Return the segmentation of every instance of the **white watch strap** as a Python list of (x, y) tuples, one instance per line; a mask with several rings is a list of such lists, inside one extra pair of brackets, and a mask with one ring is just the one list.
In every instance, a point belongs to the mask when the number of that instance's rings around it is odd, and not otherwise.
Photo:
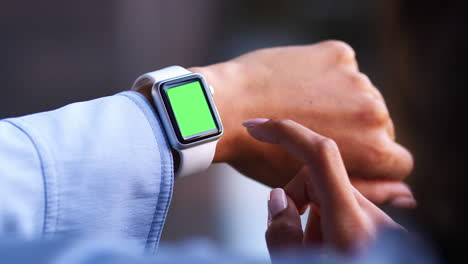
[(211, 164), (213, 160), (216, 148), (217, 141), (211, 141), (194, 147), (180, 150), (178, 152), (180, 156), (180, 160), (179, 167), (176, 173), (176, 177), (181, 177), (190, 175), (202, 172), (208, 169)]
[[(206, 170), (211, 164), (213, 160), (216, 148), (217, 140), (184, 149), (173, 148), (178, 151), (180, 158), (179, 167), (175, 174), (176, 178), (182, 177), (198, 173)], [(131, 90), (137, 90), (149, 84), (153, 85), (158, 82), (169, 79), (179, 77), (184, 75), (191, 74), (191, 72), (180, 66), (172, 66), (156, 71), (147, 73), (139, 77), (134, 83)], [(155, 104), (161, 103), (156, 97), (155, 99)], [(172, 133), (172, 131), (166, 131), (166, 133)], [(213, 92), (211, 85), (210, 89), (213, 94)], [(160, 115), (166, 113), (159, 113)]]
[(134, 83), (132, 87), (132, 90), (138, 90), (142, 87), (149, 84), (153, 85), (153, 84), (164, 80), (173, 78), (185, 75), (192, 73), (191, 72), (180, 66), (171, 66), (159, 70), (147, 73), (139, 77)]

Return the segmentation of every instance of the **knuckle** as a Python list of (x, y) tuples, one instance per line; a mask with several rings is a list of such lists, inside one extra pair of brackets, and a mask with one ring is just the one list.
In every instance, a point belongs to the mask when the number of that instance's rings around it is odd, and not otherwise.
[(337, 62), (340, 62), (352, 60), (355, 58), (355, 52), (353, 48), (348, 44), (345, 42), (338, 40), (329, 40), (324, 42), (323, 43), (323, 44), (330, 52)]
[(350, 74), (349, 73), (348, 79), (349, 85), (354, 88), (359, 90), (363, 90), (367, 91), (371, 86), (372, 88), (372, 84), (368, 76), (360, 72), (354, 72)]
[(335, 153), (339, 151), (337, 143), (332, 139), (331, 138), (323, 137), (319, 139), (317, 145), (318, 152), (325, 155), (329, 155)]
[(372, 87), (372, 83), (370, 79), (366, 74), (359, 72), (357, 73), (356, 74), (356, 78), (355, 76), (356, 82), (359, 86), (360, 84), (360, 87)]
[(401, 179), (403, 179), (409, 175), (412, 171), (414, 168), (414, 159), (411, 153), (407, 152), (406, 153), (406, 158), (404, 163), (402, 163), (406, 166), (403, 166), (401, 175), (400, 176)]
[(367, 99), (361, 106), (357, 114), (357, 119), (362, 123), (371, 126), (381, 126), (386, 125), (390, 118), (388, 111), (384, 104), (380, 101), (376, 99)]

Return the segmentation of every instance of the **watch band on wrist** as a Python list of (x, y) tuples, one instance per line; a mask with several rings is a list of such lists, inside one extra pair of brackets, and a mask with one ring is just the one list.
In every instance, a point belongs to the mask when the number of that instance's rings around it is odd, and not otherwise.
[[(155, 107), (170, 143), (173, 148), (179, 153), (180, 159), (179, 169), (174, 173), (177, 178), (201, 172), (207, 169), (211, 164), (214, 157), (217, 142), (222, 134), (222, 124), (213, 101), (212, 96), (213, 91), (212, 87), (207, 85), (204, 79), (201, 75), (193, 73), (180, 66), (172, 66), (156, 71), (147, 73), (139, 77), (132, 86), (132, 90), (138, 90), (149, 84), (153, 85), (151, 94), (154, 100)], [(211, 112), (213, 119), (213, 123), (217, 126), (210, 135), (205, 132), (190, 136), (188, 140), (182, 132), (178, 117), (171, 100), (166, 93), (168, 89), (162, 86), (172, 83), (169, 88), (186, 87), (182, 84), (199, 83), (200, 94), (203, 94), (207, 107)], [(177, 87), (177, 82), (183, 83)], [(189, 100), (192, 98), (186, 98), (183, 100)], [(201, 108), (205, 107), (202, 103)]]

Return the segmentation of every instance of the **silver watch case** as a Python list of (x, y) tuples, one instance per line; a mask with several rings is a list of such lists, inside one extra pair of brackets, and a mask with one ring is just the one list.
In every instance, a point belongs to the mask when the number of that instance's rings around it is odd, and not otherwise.
[[(218, 140), (223, 135), (223, 126), (220, 117), (213, 99), (213, 88), (207, 84), (203, 76), (196, 73), (192, 73), (184, 75), (163, 80), (155, 83), (152, 88), (151, 92), (157, 111), (170, 143), (173, 148), (180, 150), (190, 148), (199, 145)], [(184, 82), (193, 79), (198, 79), (202, 85), (210, 110), (215, 120), (218, 130), (217, 134), (202, 136), (200, 138), (188, 143), (181, 140), (181, 135), (180, 130), (177, 126), (177, 122), (170, 108), (170, 104), (163, 94), (163, 86), (169, 83)]]

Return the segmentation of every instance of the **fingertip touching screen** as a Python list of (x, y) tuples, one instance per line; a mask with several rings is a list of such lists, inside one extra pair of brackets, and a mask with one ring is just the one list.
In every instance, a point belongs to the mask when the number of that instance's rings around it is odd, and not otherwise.
[(206, 90), (199, 78), (178, 82), (165, 84), (162, 86), (166, 103), (169, 104), (170, 108), (171, 121), (174, 127), (178, 129), (177, 133), (183, 143), (188, 143), (208, 137), (214, 134), (219, 134), (220, 130), (218, 125), (218, 121), (214, 113), (213, 107), (207, 97)]

